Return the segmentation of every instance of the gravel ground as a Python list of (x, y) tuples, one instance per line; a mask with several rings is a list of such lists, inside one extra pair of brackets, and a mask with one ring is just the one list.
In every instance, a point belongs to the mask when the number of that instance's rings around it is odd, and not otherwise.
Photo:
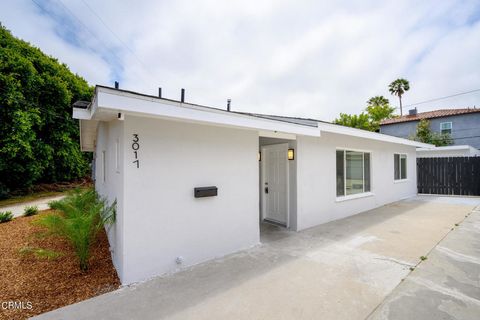
[[(95, 244), (89, 270), (85, 273), (79, 270), (77, 259), (68, 243), (59, 238), (42, 238), (35, 235), (43, 229), (30, 223), (41, 215), (52, 213), (51, 209), (47, 210), (36, 216), (16, 218), (12, 221), (0, 224), (0, 319), (22, 319), (77, 302), (117, 289), (120, 285), (116, 272), (112, 264), (107, 238), (105, 232), (101, 232)], [(53, 259), (39, 258), (32, 254), (22, 254), (18, 251), (25, 247), (49, 249), (63, 254), (61, 256)], [(16, 302), (20, 308), (14, 309), (7, 308), (9, 302)]]

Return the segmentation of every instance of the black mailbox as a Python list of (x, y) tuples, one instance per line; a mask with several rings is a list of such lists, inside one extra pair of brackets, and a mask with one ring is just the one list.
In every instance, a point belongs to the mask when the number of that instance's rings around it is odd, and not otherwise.
[(200, 187), (194, 188), (194, 197), (197, 198), (206, 197), (217, 196), (217, 190), (218, 190), (216, 186), (212, 186), (208, 187)]

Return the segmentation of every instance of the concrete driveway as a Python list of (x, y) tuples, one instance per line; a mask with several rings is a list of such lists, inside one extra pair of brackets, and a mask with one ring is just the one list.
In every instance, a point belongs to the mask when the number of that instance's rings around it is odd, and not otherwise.
[(0, 211), (2, 212), (11, 211), (14, 217), (17, 217), (22, 216), (26, 207), (36, 206), (39, 210), (44, 210), (49, 209), (48, 203), (52, 201), (55, 201), (63, 199), (66, 195), (55, 195), (57, 196), (52, 196), (44, 197), (34, 200), (11, 205), (5, 206), (0, 207)]
[[(248, 319), (364, 319), (370, 316), (380, 318), (388, 314), (383, 308), (389, 308), (385, 304), (402, 281), (421, 270), (409, 270), (420, 262), (420, 256), (426, 256), (446, 235), (456, 233), (455, 224), (460, 223), (480, 202), (480, 198), (466, 198), (419, 196), (297, 233), (288, 231), (269, 225), (262, 225), (262, 245), (251, 249), (193, 267), (170, 276), (160, 277), (39, 316), (38, 319)], [(469, 289), (478, 291), (478, 272), (473, 274), (474, 285)]]
[(427, 260), (423, 262), (398, 286), (394, 290), (372, 314), (370, 320), (387, 319), (391, 320), (416, 319), (470, 319), (474, 320), (480, 319), (480, 206), (471, 214), (441, 241), (430, 253)]

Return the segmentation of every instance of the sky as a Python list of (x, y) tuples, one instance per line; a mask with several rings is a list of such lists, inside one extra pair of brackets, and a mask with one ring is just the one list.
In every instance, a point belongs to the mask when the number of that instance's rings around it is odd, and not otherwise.
[[(114, 81), (118, 81), (122, 89), (156, 95), (160, 86), (165, 98), (180, 99), (180, 88), (186, 88), (186, 102), (225, 108), (227, 99), (232, 99), (232, 109), (238, 111), (304, 117), (331, 121), (341, 113), (360, 113), (365, 109), (367, 100), (372, 96), (383, 95), (398, 107), (398, 98), (389, 93), (387, 84), (398, 78), (409, 79), (411, 89), (403, 96), (404, 114), (416, 103), (480, 88), (480, 0), (395, 1), (241, 0), (218, 1), (92, 0), (1, 0), (0, 5), (0, 22), (16, 36), (25, 40), (68, 65), (72, 71), (84, 77), (89, 83), (113, 86)], [(473, 93), (416, 105), (419, 112), (442, 108), (480, 107), (480, 90)]]

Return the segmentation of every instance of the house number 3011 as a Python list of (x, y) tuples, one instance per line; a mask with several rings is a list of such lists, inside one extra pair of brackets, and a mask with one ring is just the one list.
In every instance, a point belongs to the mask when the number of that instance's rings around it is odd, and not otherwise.
[(135, 161), (134, 159), (133, 163), (136, 164), (136, 167), (139, 168), (139, 162), (138, 151), (140, 147), (138, 134), (133, 134), (132, 144), (132, 148)]

